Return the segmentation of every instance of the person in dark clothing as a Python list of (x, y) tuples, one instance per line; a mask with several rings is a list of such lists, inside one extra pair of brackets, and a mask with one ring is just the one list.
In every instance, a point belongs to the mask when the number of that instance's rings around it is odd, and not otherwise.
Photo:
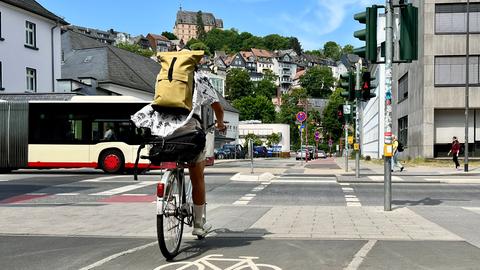
[(453, 161), (455, 164), (456, 169), (458, 169), (460, 166), (458, 159), (458, 157), (460, 150), (460, 144), (456, 136), (455, 137), (454, 135), (452, 144), (451, 149), (448, 153), (449, 156), (451, 152), (453, 156)]

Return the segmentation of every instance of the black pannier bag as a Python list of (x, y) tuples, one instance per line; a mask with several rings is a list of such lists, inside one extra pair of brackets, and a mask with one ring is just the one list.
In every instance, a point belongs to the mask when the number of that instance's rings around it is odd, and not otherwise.
[(206, 136), (203, 130), (197, 129), (199, 130), (190, 131), (173, 135), (165, 138), (158, 138), (150, 142), (153, 145), (149, 151), (149, 159), (153, 165), (158, 165), (162, 162), (192, 162), (203, 150), (206, 143)]

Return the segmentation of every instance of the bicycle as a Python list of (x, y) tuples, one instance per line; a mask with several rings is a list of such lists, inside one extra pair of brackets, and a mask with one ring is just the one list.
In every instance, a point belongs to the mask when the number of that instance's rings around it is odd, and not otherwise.
[[(157, 185), (156, 216), (157, 238), (161, 252), (168, 261), (178, 255), (183, 233), (184, 225), (193, 226), (194, 219), (193, 214), (192, 186), (190, 181), (186, 181), (184, 171), (188, 164), (185, 160), (191, 160), (196, 155), (187, 151), (184, 153), (176, 153), (171, 148), (179, 144), (184, 145), (191, 144), (198, 148), (200, 147), (194, 138), (192, 142), (179, 142), (174, 140), (184, 137), (190, 136), (196, 132), (204, 132), (198, 130), (164, 138), (152, 137), (146, 138), (145, 142), (140, 145), (137, 151), (136, 168), (139, 157), (143, 159), (149, 159), (152, 164), (159, 164), (163, 161), (163, 167), (167, 168), (160, 181)], [(159, 145), (162, 150), (153, 154), (149, 153), (148, 156), (140, 156), (141, 151), (146, 145)], [(135, 168), (134, 175), (134, 179), (137, 180), (137, 172)], [(203, 239), (205, 236), (197, 236), (198, 239)], [(172, 163), (171, 160), (179, 160)], [(170, 163), (165, 161), (170, 159)], [(162, 151), (171, 151), (166, 153)], [(203, 150), (204, 144), (201, 147)]]

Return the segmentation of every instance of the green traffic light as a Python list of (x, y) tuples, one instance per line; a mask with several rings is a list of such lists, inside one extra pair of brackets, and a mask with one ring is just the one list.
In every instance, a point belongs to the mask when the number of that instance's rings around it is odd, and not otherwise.
[(358, 13), (354, 15), (354, 19), (358, 21), (362, 24), (366, 24), (366, 28), (354, 32), (354, 37), (366, 42), (366, 46), (364, 47), (354, 49), (354, 53), (359, 56), (367, 59), (373, 63), (377, 62), (377, 21), (378, 7), (375, 5), (371, 7), (367, 7), (365, 12)]

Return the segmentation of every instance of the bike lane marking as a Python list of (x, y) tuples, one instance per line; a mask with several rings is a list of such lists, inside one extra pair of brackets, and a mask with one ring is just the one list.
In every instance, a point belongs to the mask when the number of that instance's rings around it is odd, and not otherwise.
[(370, 240), (354, 255), (353, 259), (348, 266), (343, 269), (346, 270), (355, 270), (359, 269), (360, 266), (366, 257), (369, 252), (374, 246), (376, 244), (377, 240)]
[(157, 241), (153, 242), (152, 242), (145, 245), (134, 248), (121, 252), (117, 253), (91, 264), (80, 269), (78, 270), (89, 270), (100, 266), (106, 263), (124, 255), (133, 253), (146, 248), (156, 245), (158, 242)]

